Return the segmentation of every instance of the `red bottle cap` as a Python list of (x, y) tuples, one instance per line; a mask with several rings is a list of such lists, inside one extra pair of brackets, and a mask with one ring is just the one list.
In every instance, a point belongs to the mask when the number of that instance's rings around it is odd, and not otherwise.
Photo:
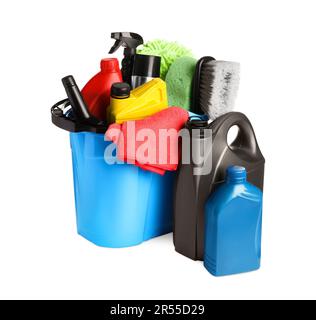
[(106, 59), (102, 59), (100, 64), (101, 70), (102, 72), (111, 73), (115, 73), (120, 71), (119, 64), (118, 60), (115, 58), (104, 58)]

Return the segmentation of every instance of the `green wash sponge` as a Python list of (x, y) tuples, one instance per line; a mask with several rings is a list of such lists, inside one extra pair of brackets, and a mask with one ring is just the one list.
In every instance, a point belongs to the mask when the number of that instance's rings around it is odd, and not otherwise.
[(166, 75), (170, 66), (177, 58), (185, 56), (193, 57), (192, 51), (188, 49), (181, 45), (176, 42), (170, 42), (163, 40), (154, 40), (145, 44), (137, 50), (137, 53), (146, 55), (155, 55), (161, 57), (161, 64), (160, 77), (165, 80)]
[(193, 58), (189, 57), (182, 57), (177, 59), (170, 67), (166, 77), (167, 90), (168, 96), (168, 102), (169, 106), (176, 106), (181, 107), (186, 110), (190, 110), (191, 99), (192, 93), (192, 84), (197, 62), (197, 60)]

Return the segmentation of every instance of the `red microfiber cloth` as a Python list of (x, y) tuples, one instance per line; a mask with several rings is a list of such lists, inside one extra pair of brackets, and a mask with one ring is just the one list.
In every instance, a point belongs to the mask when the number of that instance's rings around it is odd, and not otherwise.
[(178, 133), (187, 121), (189, 117), (188, 111), (178, 107), (169, 107), (145, 119), (136, 121), (128, 121), (121, 124), (111, 124), (106, 133), (107, 140), (112, 141), (117, 144), (117, 157), (119, 160), (134, 164), (142, 168), (162, 175), (167, 171), (173, 171), (177, 169), (179, 160)]

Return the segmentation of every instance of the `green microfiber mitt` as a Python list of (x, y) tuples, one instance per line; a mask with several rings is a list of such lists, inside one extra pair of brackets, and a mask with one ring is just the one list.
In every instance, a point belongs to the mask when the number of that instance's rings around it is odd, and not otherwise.
[(167, 90), (168, 96), (168, 102), (169, 106), (177, 106), (182, 108), (186, 110), (190, 110), (191, 99), (192, 93), (192, 84), (196, 66), (197, 60), (193, 58), (189, 57), (182, 57), (177, 59), (170, 67), (166, 77)]
[(137, 50), (137, 53), (146, 55), (155, 55), (161, 57), (161, 64), (160, 77), (165, 80), (166, 75), (170, 66), (177, 58), (185, 56), (193, 57), (192, 51), (188, 49), (181, 45), (176, 42), (170, 42), (163, 40), (154, 40), (145, 44)]

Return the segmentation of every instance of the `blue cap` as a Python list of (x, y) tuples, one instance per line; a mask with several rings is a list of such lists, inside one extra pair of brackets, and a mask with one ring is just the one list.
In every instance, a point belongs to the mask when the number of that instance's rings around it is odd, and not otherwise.
[(247, 177), (247, 173), (245, 168), (241, 166), (230, 166), (227, 168), (226, 175), (227, 173), (226, 179), (227, 181), (236, 182), (242, 182), (246, 181)]

